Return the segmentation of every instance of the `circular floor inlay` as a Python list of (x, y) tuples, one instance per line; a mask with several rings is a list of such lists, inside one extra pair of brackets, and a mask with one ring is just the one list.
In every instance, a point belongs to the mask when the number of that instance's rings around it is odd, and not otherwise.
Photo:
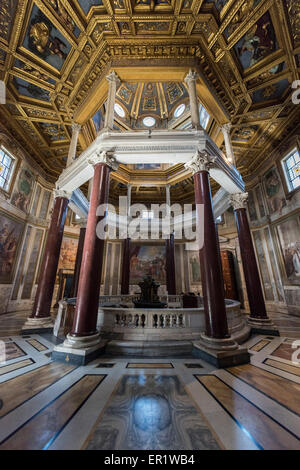
[(160, 431), (168, 427), (171, 423), (171, 412), (169, 404), (166, 398), (160, 395), (154, 394), (150, 394), (148, 395), (144, 395), (137, 398), (134, 404), (133, 416), (135, 425), (140, 429), (144, 431)]

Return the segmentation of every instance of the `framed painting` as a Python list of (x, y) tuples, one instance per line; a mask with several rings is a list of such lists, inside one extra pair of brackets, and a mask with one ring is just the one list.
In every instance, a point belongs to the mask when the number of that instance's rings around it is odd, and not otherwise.
[(200, 261), (199, 256), (199, 252), (197, 251), (191, 251), (193, 252), (189, 252), (189, 262), (190, 280), (191, 284), (200, 284), (201, 280)]
[(286, 205), (286, 201), (283, 187), (280, 176), (278, 172), (276, 167), (272, 167), (264, 174), (263, 178), (268, 208), (271, 215), (277, 213), (281, 215), (282, 210)]
[(291, 217), (276, 225), (276, 233), (281, 255), (283, 273), (290, 284), (300, 285), (300, 215)]
[(34, 185), (35, 179), (34, 175), (29, 168), (24, 167), (20, 170), (14, 191), (12, 196), (11, 203), (16, 207), (26, 213), (28, 213)]
[(64, 236), (61, 247), (58, 267), (58, 271), (61, 270), (72, 270), (75, 268), (75, 264), (78, 244), (78, 238), (76, 238), (69, 236)]
[(161, 245), (131, 244), (130, 263), (130, 284), (137, 284), (143, 280), (144, 276), (150, 274), (154, 279), (162, 284), (166, 283), (165, 260), (165, 245)]

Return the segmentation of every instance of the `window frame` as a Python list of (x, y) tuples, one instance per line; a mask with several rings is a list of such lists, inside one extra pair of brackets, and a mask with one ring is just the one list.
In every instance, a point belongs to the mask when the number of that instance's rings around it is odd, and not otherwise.
[(297, 152), (300, 158), (300, 152), (299, 147), (296, 143), (287, 153), (281, 160), (281, 168), (284, 175), (284, 179), (286, 184), (287, 192), (289, 195), (299, 190), (300, 190), (300, 185), (296, 188), (294, 188), (291, 180), (290, 180), (286, 161), (291, 157)]
[(3, 144), (0, 144), (0, 150), (9, 157), (12, 161), (12, 165), (9, 171), (10, 172), (6, 187), (4, 187), (0, 186), (0, 191), (4, 193), (9, 195), (13, 186), (15, 178), (16, 170), (18, 166), (18, 158), (13, 155)]

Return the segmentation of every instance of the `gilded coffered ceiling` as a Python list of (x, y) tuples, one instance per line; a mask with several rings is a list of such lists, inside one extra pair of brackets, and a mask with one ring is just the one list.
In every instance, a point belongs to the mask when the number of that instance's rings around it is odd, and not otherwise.
[[(78, 153), (88, 145), (96, 135), (95, 115), (98, 111), (104, 117), (107, 92), (106, 74), (112, 69), (116, 70), (122, 81), (116, 99), (125, 111), (125, 119), (116, 119), (116, 127), (120, 129), (140, 128), (139, 121), (143, 115), (155, 115), (160, 126), (176, 126), (173, 117), (174, 105), (183, 102), (188, 106), (187, 93), (183, 80), (185, 73), (191, 68), (198, 71), (200, 78), (197, 87), (199, 99), (212, 117), (208, 131), (219, 146), (224, 145), (220, 125), (232, 121), (231, 133), (239, 170), (247, 180), (283, 138), (287, 136), (300, 121), (300, 107), (291, 103), (292, 81), (299, 79), (300, 61), (300, 0), (294, 0), (29, 0), (2, 0), (0, 6), (0, 78), (7, 83), (7, 104), (0, 107), (1, 122), (54, 181), (65, 166), (71, 135), (72, 120), (82, 124), (78, 148)], [(168, 93), (172, 87), (180, 87), (182, 94), (171, 104)], [(126, 181), (126, 168), (118, 181)]]

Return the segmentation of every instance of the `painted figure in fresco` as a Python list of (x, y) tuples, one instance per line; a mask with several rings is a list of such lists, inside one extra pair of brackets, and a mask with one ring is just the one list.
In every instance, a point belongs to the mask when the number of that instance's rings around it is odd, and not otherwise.
[(284, 198), (280, 197), (279, 194), (281, 186), (281, 183), (277, 174), (275, 170), (271, 170), (265, 177), (266, 183), (266, 192), (269, 199), (270, 207), (272, 213), (279, 211), (280, 215), (285, 204), (285, 202)]
[(124, 0), (114, 0), (114, 4), (115, 8), (124, 8)]
[(137, 277), (139, 275), (138, 271), (138, 267), (139, 261), (136, 253), (135, 252), (131, 258), (130, 263), (130, 272), (132, 277)]
[(6, 274), (11, 272), (14, 259), (17, 247), (17, 240), (14, 234), (15, 229), (14, 228), (10, 231), (6, 223), (0, 231), (0, 275)]
[(37, 22), (31, 26), (29, 35), (34, 45), (39, 53), (46, 56), (50, 54), (59, 56), (61, 59), (65, 59), (67, 55), (63, 50), (67, 47), (58, 37), (51, 37), (49, 28), (45, 22)]
[(226, 4), (229, 1), (227, 0), (214, 0), (213, 3), (214, 3), (216, 7), (219, 11), (223, 9), (223, 8)]
[(8, 224), (4, 224), (3, 228), (0, 231), (0, 250), (2, 251), (4, 245), (9, 234), (9, 231)]
[(260, 1), (261, 0), (247, 0), (244, 4), (240, 6), (240, 7), (232, 19), (230, 24), (227, 29), (228, 36), (230, 36), (243, 22), (253, 10), (257, 5)]
[[(44, 100), (48, 100), (49, 98), (49, 92), (40, 87), (39, 87), (34, 84), (26, 82), (18, 78), (14, 77), (13, 79), (13, 83), (19, 93), (27, 95), (27, 93), (32, 97), (38, 99)], [(31, 74), (35, 76), (37, 75), (33, 74)], [(30, 73), (32, 73), (31, 70)], [(25, 66), (24, 69), (25, 71)], [(42, 77), (37, 77), (40, 78)]]
[(293, 254), (293, 250), (291, 245), (290, 245), (285, 249), (284, 254), (284, 260), (286, 273), (288, 278), (292, 276), (294, 273)]
[(293, 260), (294, 274), (298, 277), (300, 277), (300, 243), (296, 243), (294, 247), (293, 254)]
[(64, 26), (72, 32), (75, 28), (75, 24), (74, 22), (62, 4), (61, 0), (48, 0), (48, 2), (54, 9), (57, 13), (61, 20)]
[(247, 33), (244, 38), (242, 46), (238, 48), (238, 53), (240, 58), (247, 50), (251, 55), (250, 62), (249, 66), (252, 66), (275, 50), (276, 46), (276, 39), (274, 31), (269, 14), (264, 14), (257, 22)]
[(19, 175), (18, 186), (17, 190), (14, 194), (11, 201), (14, 206), (25, 212), (28, 212), (30, 202), (33, 183), (34, 178), (32, 173), (28, 169), (24, 168)]
[(192, 270), (192, 278), (193, 282), (200, 282), (200, 264), (198, 258), (197, 260), (197, 256), (193, 256), (190, 260), (190, 262)]
[(71, 241), (65, 241), (62, 246), (60, 256), (60, 267), (64, 269), (72, 269), (75, 263), (76, 257), (76, 243), (75, 243)]
[(170, 5), (170, 0), (136, 0), (136, 5), (149, 5), (151, 10), (153, 10), (156, 5), (163, 5), (165, 4)]

